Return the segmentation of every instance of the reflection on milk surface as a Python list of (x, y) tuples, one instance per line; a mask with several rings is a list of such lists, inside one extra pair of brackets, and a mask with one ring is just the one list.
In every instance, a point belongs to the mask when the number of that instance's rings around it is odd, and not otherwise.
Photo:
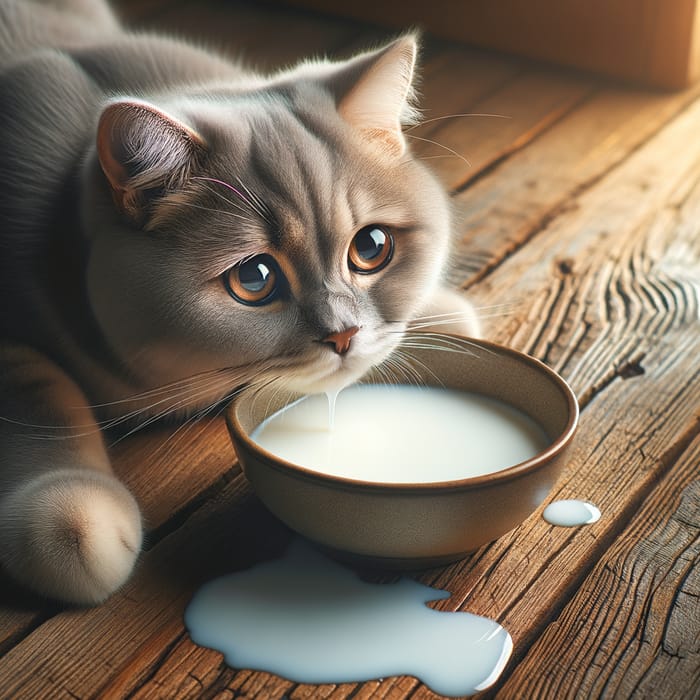
[(398, 583), (380, 584), (363, 582), (354, 572), (328, 559), (300, 539), (294, 539), (283, 557), (213, 580), (199, 589), (186, 611), (185, 622), (193, 642), (222, 652), (229, 666), (268, 671), (299, 683), (322, 683), (356, 682), (396, 675), (415, 675), (435, 692), (449, 696), (468, 695), (492, 685), (503, 669), (513, 648), (509, 633), (493, 620), (463, 612), (441, 612), (426, 607), (425, 602), (449, 598), (450, 594), (403, 577)]

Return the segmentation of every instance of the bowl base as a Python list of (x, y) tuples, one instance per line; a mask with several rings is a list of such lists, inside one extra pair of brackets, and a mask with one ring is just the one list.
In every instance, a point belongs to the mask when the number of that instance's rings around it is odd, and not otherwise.
[(313, 541), (314, 546), (326, 555), (342, 564), (346, 564), (359, 569), (376, 572), (387, 571), (391, 572), (398, 571), (405, 572), (418, 571), (445, 566), (465, 558), (470, 555), (471, 551), (447, 555), (408, 557), (389, 557), (363, 554), (336, 549), (321, 543)]

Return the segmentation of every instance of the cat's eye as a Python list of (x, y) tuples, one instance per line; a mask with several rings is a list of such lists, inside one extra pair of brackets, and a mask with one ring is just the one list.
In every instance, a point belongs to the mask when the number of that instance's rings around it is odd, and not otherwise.
[(246, 305), (255, 306), (266, 304), (270, 302), (278, 296), (281, 278), (277, 265), (272, 257), (265, 254), (260, 254), (248, 259), (230, 268), (223, 276), (224, 285), (231, 296), (239, 302)]
[(393, 255), (394, 241), (389, 231), (382, 227), (375, 225), (371, 225), (363, 228), (354, 235), (348, 251), (348, 262), (350, 269), (358, 273), (367, 274), (377, 272), (389, 263)]

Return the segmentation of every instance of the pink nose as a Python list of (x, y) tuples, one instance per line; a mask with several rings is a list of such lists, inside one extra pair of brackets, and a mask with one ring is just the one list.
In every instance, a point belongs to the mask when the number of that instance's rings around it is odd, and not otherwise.
[(349, 349), (352, 337), (359, 331), (359, 327), (355, 326), (336, 332), (330, 334), (321, 341), (324, 343), (332, 344), (336, 353), (341, 355), (346, 353)]

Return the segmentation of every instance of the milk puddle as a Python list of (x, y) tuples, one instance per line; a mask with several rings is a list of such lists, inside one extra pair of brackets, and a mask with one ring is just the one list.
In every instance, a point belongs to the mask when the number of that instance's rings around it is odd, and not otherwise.
[(283, 557), (211, 581), (198, 591), (185, 612), (185, 623), (194, 643), (223, 652), (226, 662), (234, 668), (268, 671), (296, 682), (316, 684), (358, 682), (397, 675), (415, 676), (437, 693), (448, 696), (470, 695), (493, 684), (504, 668), (512, 649), (511, 636), (493, 620), (463, 612), (440, 612), (426, 607), (425, 602), (449, 598), (450, 593), (404, 578), (393, 584), (364, 583), (354, 572), (326, 558), (301, 539), (294, 539)]
[(543, 511), (543, 518), (549, 523), (557, 526), (570, 527), (575, 527), (595, 523), (600, 519), (601, 513), (598, 507), (589, 502), (573, 499), (555, 501), (549, 504)]

